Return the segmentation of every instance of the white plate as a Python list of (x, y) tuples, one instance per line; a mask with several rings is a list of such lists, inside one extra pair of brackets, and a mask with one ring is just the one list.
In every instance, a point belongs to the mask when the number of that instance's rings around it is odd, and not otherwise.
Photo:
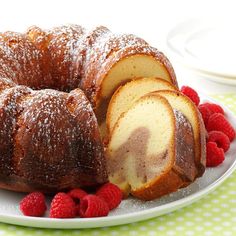
[[(194, 70), (195, 74), (199, 76), (198, 78), (200, 79), (204, 79), (204, 78), (211, 81), (216, 82), (220, 84), (227, 85), (231, 85), (236, 86), (236, 79), (230, 78), (231, 77), (226, 77), (218, 76), (214, 74), (203, 72), (205, 71), (198, 70)], [(233, 92), (235, 92), (235, 87), (232, 88), (234, 88)]]
[[(0, 222), (8, 223), (26, 226), (49, 228), (89, 228), (119, 225), (143, 220), (162, 215), (173, 211), (190, 204), (201, 198), (213, 190), (223, 182), (236, 168), (236, 161), (235, 157), (236, 149), (236, 139), (235, 139), (226, 155), (226, 158), (223, 164), (215, 168), (208, 168), (203, 176), (195, 182), (186, 188), (157, 200), (146, 202), (131, 198), (123, 201), (119, 207), (111, 212), (107, 217), (83, 219), (78, 218), (72, 219), (52, 219), (45, 217), (40, 218), (32, 217), (26, 217), (22, 215), (18, 208), (19, 202), (25, 194), (16, 193), (8, 191), (0, 190)], [(230, 111), (224, 107), (227, 117), (236, 129), (236, 120)], [(203, 101), (209, 101), (216, 102), (201, 96)]]
[(169, 33), (167, 37), (167, 44), (171, 52), (173, 57), (186, 66), (201, 73), (209, 74), (217, 82), (221, 81), (236, 84), (236, 64), (235, 60), (236, 48), (236, 31), (233, 20), (225, 18), (226, 19), (193, 19), (185, 21), (175, 26)]

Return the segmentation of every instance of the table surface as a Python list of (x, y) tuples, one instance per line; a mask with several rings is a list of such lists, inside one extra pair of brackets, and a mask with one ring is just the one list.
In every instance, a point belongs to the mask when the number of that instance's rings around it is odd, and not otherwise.
[[(90, 28), (97, 25), (106, 25), (115, 32), (124, 32), (133, 33), (142, 37), (147, 40), (150, 44), (165, 52), (169, 56), (165, 41), (166, 36), (169, 30), (179, 22), (191, 17), (211, 17), (215, 16), (235, 18), (235, 9), (233, 0), (223, 1), (210, 1), (200, 0), (196, 1), (182, 0), (176, 1), (168, 0), (162, 1), (158, 0), (136, 1), (121, 0), (117, 1), (105, 0), (96, 1), (88, 0), (84, 1), (68, 0), (59, 0), (21, 1), (13, 0), (1, 2), (0, 27), (0, 31), (10, 30), (21, 31), (25, 30), (29, 25), (38, 25), (42, 27), (49, 27), (69, 23), (81, 24), (86, 27)], [(97, 229), (77, 230), (58, 230), (36, 229), (9, 225), (0, 223), (0, 236), (17, 235), (112, 235), (151, 235), (149, 236), (159, 235), (236, 235), (236, 172), (234, 172), (229, 179), (224, 182), (221, 186), (201, 200), (189, 206), (169, 214), (149, 220), (137, 223), (121, 226)], [(210, 95), (229, 107), (236, 114), (236, 87), (217, 84), (203, 79), (186, 70), (174, 61), (172, 61), (180, 85), (185, 84), (189, 85), (206, 94)]]

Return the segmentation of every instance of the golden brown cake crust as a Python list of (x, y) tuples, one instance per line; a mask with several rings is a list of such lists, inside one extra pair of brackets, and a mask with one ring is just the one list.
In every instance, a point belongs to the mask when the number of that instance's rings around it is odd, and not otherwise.
[(159, 198), (167, 194), (177, 191), (183, 184), (183, 180), (179, 174), (180, 173), (176, 173), (172, 170), (167, 173), (162, 175), (159, 179), (155, 180), (142, 188), (138, 189), (139, 190), (132, 191), (132, 195), (143, 200), (152, 200), (156, 198)]

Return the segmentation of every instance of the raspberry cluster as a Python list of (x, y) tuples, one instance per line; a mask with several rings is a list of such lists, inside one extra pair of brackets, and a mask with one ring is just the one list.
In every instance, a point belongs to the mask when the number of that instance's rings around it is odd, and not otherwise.
[[(111, 183), (106, 183), (97, 190), (95, 194), (90, 194), (79, 188), (73, 189), (67, 193), (61, 192), (57, 193), (52, 200), (50, 208), (50, 218), (70, 218), (79, 217), (83, 218), (108, 216), (109, 211), (119, 206), (122, 199), (122, 193), (120, 189), (115, 185)], [(24, 215), (29, 216), (34, 216), (38, 217), (44, 215), (47, 209), (45, 200), (45, 196), (40, 192), (32, 192), (22, 199), (20, 203), (20, 209)]]
[(234, 141), (235, 135), (235, 130), (228, 120), (223, 109), (220, 105), (212, 103), (207, 102), (199, 105), (200, 101), (199, 97), (196, 91), (190, 87), (186, 86), (181, 87), (181, 92), (187, 96), (197, 105), (200, 112), (207, 131), (208, 133), (206, 149), (206, 166), (211, 167), (217, 166), (223, 162), (225, 158), (224, 152), (227, 152), (230, 146), (230, 142)]

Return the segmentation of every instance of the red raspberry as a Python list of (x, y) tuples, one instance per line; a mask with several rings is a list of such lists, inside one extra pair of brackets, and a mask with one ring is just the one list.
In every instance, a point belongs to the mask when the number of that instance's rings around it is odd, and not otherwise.
[(213, 113), (209, 118), (208, 122), (207, 127), (206, 126), (208, 132), (213, 130), (217, 131), (221, 131), (228, 136), (230, 141), (232, 141), (234, 139), (235, 135), (235, 131), (231, 124), (230, 124), (224, 116), (220, 113)]
[(90, 195), (86, 195), (81, 201), (80, 206), (80, 216), (84, 218), (95, 217), (107, 216), (109, 212), (109, 208), (107, 203), (101, 198), (95, 195), (89, 194)]
[(96, 195), (102, 198), (106, 201), (108, 205), (110, 210), (111, 210), (117, 207), (120, 203), (122, 199), (122, 193), (120, 189), (115, 185), (111, 183), (107, 183), (100, 187), (96, 193)]
[(198, 106), (200, 102), (200, 99), (197, 92), (192, 88), (188, 86), (182, 86), (181, 91), (182, 93), (188, 97), (194, 102), (196, 106)]
[(216, 143), (214, 142), (208, 142), (206, 145), (206, 153), (207, 151), (206, 160), (206, 166), (209, 167), (213, 167), (217, 166), (223, 162), (225, 158), (224, 157), (224, 152), (222, 148), (218, 148)]
[(207, 107), (211, 112), (211, 114), (218, 113), (220, 113), (224, 115), (224, 111), (222, 107), (220, 105), (212, 103), (204, 103), (199, 106), (202, 106)]
[(210, 131), (208, 134), (208, 142), (216, 142), (216, 143), (218, 147), (223, 149), (225, 153), (229, 148), (230, 146), (230, 141), (227, 135), (220, 131)]
[(203, 105), (199, 105), (198, 108), (202, 116), (205, 126), (207, 126), (208, 121), (211, 114), (211, 113), (210, 109), (202, 104)]
[(22, 199), (20, 203), (20, 209), (22, 213), (26, 216), (42, 216), (44, 215), (47, 208), (46, 205), (45, 200), (45, 196), (40, 192), (32, 192)]
[(65, 193), (59, 192), (54, 197), (51, 203), (50, 216), (52, 218), (74, 218), (76, 215), (76, 206), (73, 200), (70, 196)]
[(68, 192), (68, 194), (75, 202), (76, 203), (80, 203), (81, 199), (85, 196), (88, 195), (86, 194), (88, 193), (83, 190), (79, 188), (75, 188), (77, 189), (72, 189), (72, 190)]

